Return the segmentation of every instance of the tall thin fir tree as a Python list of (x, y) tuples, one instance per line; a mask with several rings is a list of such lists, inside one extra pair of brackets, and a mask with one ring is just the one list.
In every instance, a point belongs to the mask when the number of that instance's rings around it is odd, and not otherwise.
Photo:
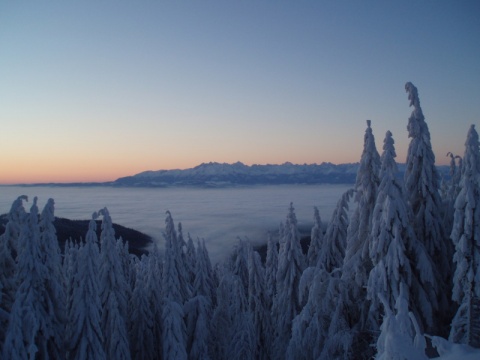
[(48, 343), (54, 333), (50, 323), (48, 306), (45, 301), (45, 281), (49, 277), (40, 246), (40, 239), (39, 216), (36, 196), (29, 214), (25, 214), (26, 220), (20, 220), (22, 224), (19, 237), (19, 250), (16, 275), (16, 280), (19, 285), (16, 292), (6, 336), (3, 352), (3, 359), (32, 359), (36, 358), (49, 359)]
[(397, 178), (397, 166), (395, 160), (396, 155), (391, 131), (387, 131), (384, 142), (380, 174), (381, 180), (374, 209), (369, 252), (373, 267), (369, 275), (367, 287), (367, 298), (371, 301), (369, 315), (371, 324), (379, 327), (382, 321), (382, 308), (378, 295), (386, 302), (389, 309), (393, 309), (401, 291), (405, 292), (404, 297), (416, 316), (420, 316), (424, 324), (431, 325), (433, 321), (432, 306), (429, 301), (435, 281), (432, 264), (422, 243), (418, 241), (411, 226), (412, 220), (412, 214), (403, 193), (403, 186)]
[(76, 271), (72, 276), (72, 293), (68, 309), (68, 320), (66, 329), (67, 339), (67, 358), (73, 360), (82, 360), (89, 359), (102, 360), (107, 358), (103, 345), (103, 335), (101, 325), (101, 314), (102, 310), (100, 296), (100, 285), (98, 276), (100, 256), (96, 231), (97, 225), (96, 221), (98, 214), (93, 212), (86, 237), (85, 244), (79, 248), (75, 247), (69, 249), (71, 265), (70, 269)]
[(317, 207), (314, 207), (314, 224), (311, 231), (311, 239), (307, 255), (307, 260), (308, 266), (316, 266), (318, 259), (323, 243), (324, 238), (322, 224), (319, 211)]
[(198, 239), (194, 262), (195, 266), (194, 270), (195, 276), (193, 284), (193, 296), (185, 305), (185, 315), (187, 326), (187, 342), (188, 358), (194, 360), (210, 360), (209, 342), (211, 333), (210, 328), (210, 321), (213, 312), (211, 295), (212, 291), (212, 285), (207, 263), (202, 245)]
[(7, 328), (9, 316), (14, 300), (17, 287), (15, 279), (15, 270), (16, 266), (15, 261), (17, 250), (16, 251), (21, 225), (25, 219), (25, 210), (23, 206), (23, 202), (29, 199), (25, 196), (19, 196), (13, 203), (10, 211), (7, 217), (8, 221), (6, 225), (5, 231), (0, 237), (0, 270), (0, 282), (1, 286), (0, 293), (0, 349), (5, 339), (5, 332)]
[(439, 186), (439, 176), (435, 164), (435, 157), (431, 146), (429, 130), (421, 108), (417, 89), (411, 82), (407, 82), (405, 87), (410, 105), (414, 107), (407, 125), (408, 134), (411, 139), (408, 150), (404, 178), (404, 184), (408, 201), (413, 211), (414, 219), (414, 230), (418, 239), (424, 244), (436, 268), (438, 289), (437, 294), (438, 299), (430, 299), (431, 303), (435, 305), (436, 317), (440, 322), (445, 320), (444, 314), (449, 314), (451, 307), (448, 300), (451, 289), (451, 261), (453, 249), (444, 229), (442, 217), (443, 212)]
[[(356, 289), (361, 292), (367, 282), (368, 274), (372, 267), (368, 254), (369, 242), (373, 211), (377, 194), (378, 187), (380, 183), (379, 175), (380, 165), (380, 157), (376, 147), (371, 125), (371, 121), (367, 119), (367, 127), (364, 137), (364, 146), (356, 179), (355, 188), (356, 193), (354, 200), (357, 206), (351, 219), (348, 229), (346, 251), (343, 269), (343, 276), (349, 279), (356, 285)], [(353, 294), (357, 301), (360, 294)]]
[(49, 198), (40, 216), (40, 248), (43, 254), (45, 265), (49, 275), (45, 280), (45, 301), (49, 315), (49, 326), (54, 335), (48, 340), (48, 351), (51, 357), (60, 359), (64, 351), (64, 330), (66, 318), (66, 305), (65, 301), (66, 297), (64, 285), (65, 280), (63, 276), (61, 253), (54, 224), (55, 219), (54, 212), (54, 200)]
[(145, 282), (146, 292), (149, 304), (152, 311), (154, 345), (153, 351), (156, 359), (161, 359), (163, 350), (162, 347), (162, 304), (163, 300), (162, 295), (162, 273), (163, 259), (157, 245), (154, 244), (153, 249), (149, 252), (147, 264), (148, 270), (146, 274)]
[(341, 269), (344, 261), (347, 236), (349, 221), (348, 211), (349, 209), (349, 202), (354, 193), (354, 189), (348, 189), (340, 198), (334, 211), (330, 222), (327, 227), (320, 253), (317, 260), (317, 267), (323, 267), (327, 272), (331, 272), (337, 269)]
[(150, 305), (147, 291), (146, 282), (148, 274), (148, 259), (144, 254), (141, 260), (137, 265), (137, 270), (135, 286), (130, 301), (130, 318), (132, 319), (129, 331), (131, 358), (138, 360), (152, 360), (156, 359), (155, 349), (154, 326), (154, 316), (153, 309)]
[(455, 203), (454, 223), (451, 238), (455, 246), (455, 252), (453, 260), (456, 265), (452, 298), (459, 306), (451, 325), (450, 340), (457, 343), (461, 343), (480, 348), (480, 163), (479, 136), (473, 124), (469, 130), (465, 146), (460, 192)]
[(177, 257), (182, 256), (178, 251), (178, 241), (174, 223), (170, 212), (168, 210), (165, 222), (165, 254), (163, 268), (163, 286), (162, 333), (163, 359), (187, 359), (186, 342), (186, 328), (184, 320), (183, 297), (181, 279), (177, 265), (182, 260)]
[(276, 292), (276, 275), (278, 268), (278, 241), (276, 241), (273, 235), (270, 233), (268, 234), (267, 249), (266, 259), (265, 266), (265, 280), (267, 289), (267, 294), (272, 302)]
[(357, 175), (355, 187), (356, 192), (354, 201), (357, 205), (350, 220), (347, 233), (347, 242), (342, 272), (342, 278), (348, 286), (348, 291), (341, 293), (349, 297), (342, 301), (350, 307), (349, 316), (349, 322), (355, 336), (351, 351), (362, 354), (366, 357), (369, 357), (372, 329), (368, 321), (369, 305), (366, 296), (366, 288), (369, 273), (373, 267), (368, 252), (371, 234), (372, 216), (379, 184), (380, 157), (376, 148), (370, 120), (367, 120), (367, 127), (364, 137), (364, 146)]
[(301, 310), (302, 305), (298, 290), (301, 277), (305, 267), (305, 258), (302, 252), (300, 241), (300, 236), (293, 204), (291, 202), (285, 223), (279, 256), (278, 269), (276, 278), (277, 288), (277, 293), (273, 301), (272, 312), (273, 321), (274, 325), (275, 337), (273, 344), (272, 356), (277, 359), (284, 359), (292, 329), (292, 322), (295, 317)]
[(249, 252), (248, 264), (249, 274), (249, 281), (248, 300), (249, 310), (252, 315), (255, 341), (255, 359), (270, 359), (273, 328), (270, 314), (271, 308), (271, 299), (268, 293), (265, 281), (265, 269), (262, 264), (259, 254), (250, 247)]
[(100, 279), (100, 295), (102, 306), (102, 330), (104, 337), (104, 347), (107, 358), (124, 359), (130, 359), (129, 341), (128, 337), (127, 324), (128, 315), (127, 310), (127, 283), (125, 279), (121, 259), (119, 254), (111, 217), (107, 208), (103, 208), (98, 212), (102, 217), (102, 229), (100, 237), (101, 246), (99, 275)]

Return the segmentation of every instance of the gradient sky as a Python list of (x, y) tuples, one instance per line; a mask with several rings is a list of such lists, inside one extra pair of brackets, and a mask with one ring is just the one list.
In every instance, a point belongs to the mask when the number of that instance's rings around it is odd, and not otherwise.
[(408, 80), (417, 86), (438, 164), (448, 164), (447, 151), (462, 155), (468, 127), (480, 120), (480, 1), (341, 1), (86, 1), (27, 1), (1, 0), (0, 8), (0, 183), (106, 181), (148, 170), (187, 168), (206, 162), (284, 163), (358, 162), (362, 151), (366, 119), (371, 119), (377, 147), (381, 151), (385, 132), (390, 129), (396, 142), (397, 162), (404, 162), (409, 141), (406, 126), (411, 111), (404, 88)]

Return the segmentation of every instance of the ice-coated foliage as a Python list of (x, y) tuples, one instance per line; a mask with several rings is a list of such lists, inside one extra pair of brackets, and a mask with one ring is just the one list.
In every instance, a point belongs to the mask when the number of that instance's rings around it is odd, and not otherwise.
[(267, 251), (265, 267), (265, 278), (267, 294), (272, 301), (276, 293), (276, 274), (278, 270), (278, 242), (276, 241), (271, 233), (269, 233), (267, 243)]
[(132, 295), (129, 308), (130, 312), (131, 325), (129, 332), (131, 359), (143, 360), (152, 360), (156, 359), (155, 349), (154, 326), (155, 317), (154, 316), (154, 309), (150, 306), (148, 294), (148, 289), (146, 285), (148, 273), (148, 260), (144, 255), (141, 260), (137, 265), (137, 270), (135, 286)]
[(25, 196), (19, 196), (13, 203), (10, 211), (8, 215), (8, 221), (6, 225), (5, 231), (0, 237), (0, 326), (0, 350), (5, 339), (5, 334), (8, 324), (8, 318), (14, 301), (17, 285), (15, 281), (15, 261), (18, 238), (20, 233), (21, 225), (24, 221), (26, 212), (23, 206), (23, 202), (29, 199)]
[(454, 284), (452, 296), (453, 300), (459, 304), (458, 310), (452, 322), (450, 337), (451, 341), (470, 345), (474, 347), (480, 348), (480, 155), (478, 134), (473, 125), (469, 129), (465, 146), (465, 152), (460, 187), (460, 191), (455, 203), (454, 223), (451, 238), (455, 246), (455, 253), (453, 259), (456, 266), (453, 280)]
[(368, 274), (372, 266), (368, 254), (369, 242), (373, 211), (377, 194), (379, 183), (380, 157), (376, 148), (370, 120), (367, 120), (367, 127), (364, 138), (364, 146), (357, 175), (355, 186), (355, 196), (354, 200), (356, 207), (348, 228), (346, 249), (343, 270), (343, 275), (345, 278), (355, 282), (357, 289), (362, 289), (366, 284), (368, 278)]
[(307, 255), (307, 262), (308, 266), (316, 266), (317, 264), (318, 258), (323, 245), (323, 229), (319, 211), (317, 207), (314, 207), (314, 224), (311, 231), (311, 239)]
[(277, 293), (273, 301), (272, 312), (275, 336), (273, 348), (272, 357), (278, 359), (283, 358), (291, 335), (291, 330), (292, 322), (295, 317), (301, 310), (301, 303), (298, 289), (302, 273), (305, 268), (305, 262), (300, 243), (300, 237), (297, 225), (297, 221), (292, 202), (291, 202), (285, 223), (278, 261), (278, 269), (276, 277)]
[(252, 316), (254, 343), (254, 359), (271, 359), (270, 355), (273, 330), (270, 313), (272, 304), (271, 298), (268, 294), (267, 287), (265, 281), (265, 270), (261, 262), (260, 255), (250, 247), (248, 262), (249, 275), (248, 294), (248, 302), (249, 310)]
[(388, 302), (381, 294), (379, 295), (385, 308), (385, 313), (381, 327), (381, 332), (376, 344), (377, 349), (376, 360), (427, 360), (428, 358), (425, 354), (426, 343), (424, 337), (420, 334), (420, 330), (413, 313), (408, 311), (408, 305), (407, 290), (402, 286), (399, 295), (395, 303), (396, 312), (394, 313)]
[(210, 359), (209, 343), (210, 335), (210, 321), (213, 311), (212, 306), (213, 306), (211, 296), (213, 285), (206, 258), (203, 244), (198, 240), (197, 245), (197, 249), (195, 253), (196, 260), (194, 260), (195, 266), (194, 270), (195, 276), (193, 290), (193, 296), (184, 306), (187, 331), (187, 350), (189, 359)]
[(94, 213), (90, 221), (85, 244), (78, 249), (75, 247), (70, 247), (70, 265), (68, 269), (72, 274), (67, 275), (72, 283), (72, 294), (68, 309), (67, 336), (67, 349), (68, 359), (106, 359), (103, 343), (104, 338), (101, 327), (101, 314), (100, 287), (98, 275), (100, 255), (97, 242), (96, 227), (96, 223), (97, 213)]
[(351, 351), (362, 354), (365, 358), (370, 357), (371, 348), (369, 344), (372, 340), (372, 335), (377, 331), (376, 324), (372, 324), (368, 318), (368, 309), (369, 305), (366, 296), (366, 288), (369, 274), (373, 266), (368, 253), (371, 236), (372, 217), (379, 184), (380, 157), (376, 148), (370, 120), (367, 120), (367, 127), (364, 138), (364, 145), (356, 180), (354, 201), (356, 205), (347, 230), (347, 240), (342, 272), (342, 277), (349, 289), (341, 294), (347, 297), (342, 300), (350, 308), (348, 321), (355, 334)]
[(21, 225), (18, 239), (19, 243), (19, 250), (15, 280), (18, 286), (12, 308), (3, 349), (3, 359), (50, 358), (58, 353), (50, 354), (48, 345), (53, 341), (52, 337), (56, 335), (56, 330), (53, 326), (51, 316), (52, 306), (46, 293), (45, 283), (49, 276), (40, 244), (40, 236), (39, 217), (36, 196), (29, 214), (24, 214), (25, 219), (18, 218)]
[(351, 189), (344, 193), (338, 202), (331, 219), (327, 227), (320, 254), (319, 254), (316, 266), (322, 267), (328, 272), (330, 272), (337, 268), (342, 268), (344, 259), (347, 236), (347, 231), (349, 223), (348, 211), (349, 205), (349, 201), (355, 191)]
[(146, 266), (148, 268), (145, 275), (145, 285), (147, 299), (152, 313), (153, 327), (152, 331), (154, 340), (154, 347), (152, 350), (155, 355), (155, 358), (161, 358), (162, 354), (162, 274), (163, 259), (156, 244), (153, 247), (148, 256)]
[(128, 312), (127, 311), (127, 295), (129, 292), (127, 283), (124, 274), (124, 270), (118, 249), (111, 217), (107, 208), (103, 208), (98, 212), (102, 217), (100, 241), (101, 246), (99, 270), (100, 286), (100, 296), (102, 308), (102, 318), (101, 325), (104, 338), (104, 347), (107, 358), (124, 359), (130, 359), (130, 354), (127, 327)]
[(384, 142), (380, 175), (381, 181), (373, 214), (372, 231), (369, 252), (373, 267), (369, 275), (367, 290), (367, 296), (370, 301), (370, 317), (372, 322), (380, 322), (381, 305), (379, 301), (379, 297), (386, 301), (389, 308), (393, 309), (400, 294), (400, 290), (404, 286), (410, 307), (416, 315), (421, 317), (423, 323), (432, 326), (433, 322), (432, 305), (427, 299), (432, 296), (435, 300), (435, 294), (428, 293), (434, 288), (435, 280), (433, 273), (433, 265), (424, 248), (423, 244), (418, 241), (411, 226), (412, 218), (411, 210), (408, 206), (403, 193), (403, 188), (396, 176), (397, 168), (395, 157), (394, 141), (391, 132), (387, 131)]
[(437, 277), (439, 301), (435, 299), (429, 299), (433, 304), (438, 303), (434, 309), (440, 313), (439, 318), (449, 310), (447, 297), (450, 292), (451, 274), (451, 265), (452, 247), (445, 233), (442, 216), (442, 202), (439, 190), (439, 176), (435, 164), (435, 159), (430, 140), (430, 134), (421, 108), (417, 89), (411, 82), (407, 82), (405, 88), (413, 110), (409, 119), (407, 128), (408, 134), (411, 139), (408, 150), (404, 178), (405, 194), (413, 213), (413, 225), (416, 236), (424, 245), (436, 268)]
[(45, 296), (44, 300), (46, 304), (48, 313), (50, 331), (54, 334), (48, 342), (48, 351), (53, 358), (61, 358), (62, 350), (64, 346), (64, 330), (66, 315), (66, 307), (65, 298), (64, 281), (60, 250), (56, 234), (56, 230), (53, 223), (55, 219), (54, 212), (54, 200), (49, 198), (40, 216), (40, 247), (48, 275), (44, 282), (45, 292)]
[(163, 266), (163, 284), (162, 333), (162, 351), (164, 359), (187, 359), (186, 342), (186, 330), (184, 320), (183, 322), (184, 312), (183, 306), (184, 298), (182, 292), (183, 287), (181, 281), (186, 280), (179, 275), (179, 270), (182, 271), (182, 267), (176, 266), (181, 262), (177, 235), (175, 229), (174, 222), (170, 212), (167, 211), (165, 223), (165, 254)]

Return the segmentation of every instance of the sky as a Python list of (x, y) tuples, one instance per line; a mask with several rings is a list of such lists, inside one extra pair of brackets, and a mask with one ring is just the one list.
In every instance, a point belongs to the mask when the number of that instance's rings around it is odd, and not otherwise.
[(210, 161), (231, 163), (240, 161), (246, 164), (317, 163), (327, 162), (338, 163), (359, 162), (367, 119), (371, 119), (377, 147), (380, 153), (386, 130), (390, 130), (395, 140), (398, 162), (405, 162), (409, 141), (406, 127), (411, 111), (404, 86), (410, 80), (418, 89), (422, 109), (429, 127), (437, 164), (448, 164), (447, 152), (463, 155), (467, 131), (480, 117), (480, 1), (410, 1), (322, 1), (165, 1), (143, 0), (23, 1), (1, 0), (0, 8), (0, 184), (51, 182), (74, 182), (107, 181), (149, 170), (189, 168)]

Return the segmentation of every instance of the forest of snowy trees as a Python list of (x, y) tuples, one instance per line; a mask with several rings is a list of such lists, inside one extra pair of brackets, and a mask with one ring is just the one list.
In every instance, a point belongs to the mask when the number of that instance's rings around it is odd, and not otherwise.
[[(224, 262), (212, 266), (204, 241), (185, 236), (181, 224), (176, 224), (170, 211), (165, 214), (164, 249), (155, 248), (140, 258), (128, 253), (128, 245), (115, 236), (108, 208), (94, 212), (83, 241), (69, 241), (61, 253), (54, 228), (54, 201), (50, 198), (40, 213), (36, 197), (27, 212), (25, 195), (13, 201), (4, 233), (0, 237), (0, 358), (5, 359), (381, 359), (424, 359), (435, 352), (431, 344), (458, 343), (480, 349), (480, 160), (479, 137), (473, 125), (469, 128), (463, 157), (451, 154), (451, 177), (441, 180), (437, 172), (428, 129), (415, 86), (407, 82), (406, 89), (412, 111), (407, 127), (410, 140), (404, 179), (398, 178), (393, 135), (388, 131), (385, 135), (381, 155), (377, 150), (370, 120), (364, 135), (364, 146), (355, 186), (340, 198), (331, 218), (323, 223), (318, 209), (313, 209), (313, 225), (308, 253), (302, 252), (294, 205), (290, 204), (277, 233), (268, 236), (266, 261), (262, 261), (248, 241), (240, 240)], [(97, 238), (96, 219), (101, 219), (101, 235)]]

